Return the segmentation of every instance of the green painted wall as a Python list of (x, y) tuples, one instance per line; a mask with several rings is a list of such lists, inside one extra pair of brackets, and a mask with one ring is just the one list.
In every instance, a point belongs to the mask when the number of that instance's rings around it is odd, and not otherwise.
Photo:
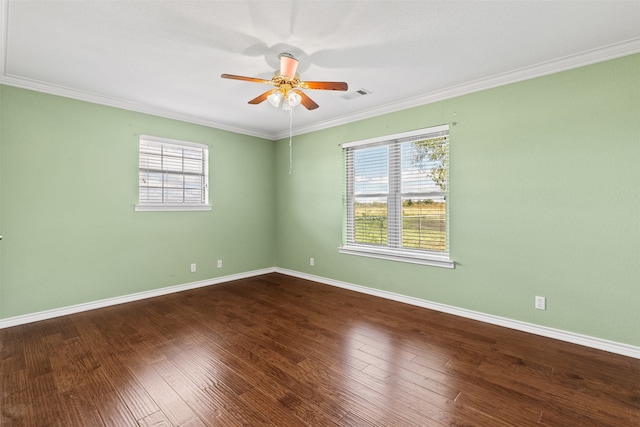
[[(3, 210), (2, 208), (3, 204), (2, 199), (2, 187), (3, 189), (2, 180), (3, 175), (2, 168), (2, 149), (3, 131), (2, 133), (3, 125), (3, 116), (2, 111), (4, 88), (1, 84), (0, 87), (0, 234), (2, 234), (2, 214)], [(3, 317), (2, 300), (3, 300), (2, 293), (3, 289), (2, 282), (2, 259), (3, 261), (2, 241), (0, 241), (0, 319), (4, 318)]]
[[(277, 266), (320, 276), (531, 323), (640, 346), (640, 158), (640, 55), (636, 55), (501, 87), (321, 131), (293, 138), (293, 173), (289, 175), (288, 139), (276, 143), (276, 207)], [(451, 253), (457, 267), (453, 270), (338, 254), (342, 240), (343, 176), (341, 143), (456, 121), (451, 128), (450, 167)], [(547, 296), (547, 311), (534, 310), (535, 295)], [(315, 257), (315, 267), (309, 266), (309, 257)]]
[[(205, 127), (5, 86), (0, 91), (0, 176), (2, 251), (0, 279), (0, 317), (4, 318), (222, 276), (274, 266), (274, 142)], [(214, 210), (206, 212), (135, 212), (137, 189), (138, 137), (140, 133), (207, 144), (210, 148), (210, 200)], [(197, 263), (197, 273), (190, 273), (190, 263)], [(216, 269), (216, 259), (223, 259), (223, 268)]]
[[(640, 346), (640, 152), (640, 54), (598, 64), (294, 137), (292, 175), (289, 171), (288, 139), (275, 143), (239, 134), (0, 85), (0, 232), (5, 236), (0, 246), (0, 319), (238, 273), (276, 266), (518, 320)], [(451, 253), (458, 266), (452, 270), (338, 254), (342, 240), (343, 180), (341, 143), (452, 122), (450, 159)], [(211, 212), (133, 212), (137, 197), (137, 145), (139, 133), (209, 144)], [(548, 310), (543, 312), (533, 309), (534, 295), (547, 296)], [(191, 262), (198, 263), (198, 273), (189, 273)], [(218, 258), (224, 259), (224, 269), (214, 267)], [(316, 267), (309, 267), (309, 257), (315, 257)]]

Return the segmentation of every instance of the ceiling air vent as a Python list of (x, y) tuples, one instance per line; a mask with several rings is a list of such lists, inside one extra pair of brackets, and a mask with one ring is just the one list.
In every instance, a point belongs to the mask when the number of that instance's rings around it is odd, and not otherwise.
[(361, 89), (356, 90), (353, 92), (348, 93), (342, 96), (344, 98), (342, 99), (350, 100), (362, 97), (371, 94), (371, 92), (370, 91), (363, 88), (359, 88)]

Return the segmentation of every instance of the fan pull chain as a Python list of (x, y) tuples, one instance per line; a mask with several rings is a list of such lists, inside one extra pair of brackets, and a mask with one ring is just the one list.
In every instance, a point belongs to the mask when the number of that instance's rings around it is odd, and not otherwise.
[(290, 124), (289, 128), (290, 132), (289, 145), (289, 175), (293, 174), (292, 173), (293, 166), (292, 149), (292, 127), (293, 113), (293, 109), (292, 107), (289, 111), (290, 115)]

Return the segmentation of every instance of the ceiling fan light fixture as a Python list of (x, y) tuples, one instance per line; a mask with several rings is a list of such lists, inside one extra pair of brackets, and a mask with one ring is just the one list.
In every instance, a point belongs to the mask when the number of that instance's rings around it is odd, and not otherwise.
[(299, 105), (302, 99), (301, 95), (295, 91), (289, 91), (287, 95), (287, 101), (290, 107), (294, 108), (295, 107)]
[(282, 103), (282, 109), (286, 111), (288, 111), (293, 110), (296, 106), (300, 104), (301, 98), (301, 96), (293, 91), (288, 91), (286, 94), (285, 100), (286, 101)]
[(268, 101), (275, 107), (279, 107), (280, 103), (282, 99), (282, 94), (278, 91), (274, 91), (274, 92), (270, 94), (267, 98)]
[(299, 62), (290, 53), (284, 52), (279, 55), (280, 63), (280, 71), (275, 71), (272, 80), (266, 80), (261, 78), (251, 77), (229, 74), (221, 74), (222, 78), (252, 82), (275, 85), (275, 88), (264, 92), (248, 102), (250, 105), (256, 105), (261, 103), (266, 100), (276, 108), (281, 106), (285, 110), (291, 110), (301, 104), (308, 110), (314, 110), (320, 106), (300, 89), (330, 90), (343, 91), (348, 91), (348, 86), (346, 82), (314, 81), (300, 81), (300, 78), (296, 71)]

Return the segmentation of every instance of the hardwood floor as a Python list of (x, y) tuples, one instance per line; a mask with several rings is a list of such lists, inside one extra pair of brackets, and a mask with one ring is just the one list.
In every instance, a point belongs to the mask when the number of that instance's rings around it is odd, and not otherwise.
[(511, 426), (640, 426), (640, 360), (607, 353), (278, 274), (262, 276), (0, 330), (1, 426), (209, 426)]

